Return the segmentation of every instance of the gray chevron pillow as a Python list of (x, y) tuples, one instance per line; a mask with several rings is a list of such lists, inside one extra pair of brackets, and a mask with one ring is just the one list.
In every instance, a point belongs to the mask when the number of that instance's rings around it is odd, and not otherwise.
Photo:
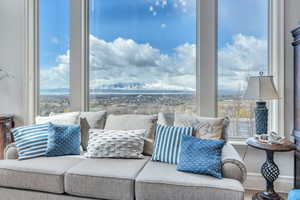
[(125, 131), (115, 130), (91, 129), (89, 133), (89, 138), (87, 150), (85, 154), (86, 157), (97, 158), (143, 158), (144, 138), (147, 130), (131, 130)]

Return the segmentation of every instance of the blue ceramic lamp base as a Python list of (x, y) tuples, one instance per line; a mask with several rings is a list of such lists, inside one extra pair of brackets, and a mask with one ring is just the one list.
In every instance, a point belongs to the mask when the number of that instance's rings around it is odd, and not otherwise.
[(257, 135), (266, 134), (268, 133), (268, 110), (266, 106), (266, 102), (264, 101), (260, 101), (256, 102), (255, 116), (256, 128), (256, 133)]

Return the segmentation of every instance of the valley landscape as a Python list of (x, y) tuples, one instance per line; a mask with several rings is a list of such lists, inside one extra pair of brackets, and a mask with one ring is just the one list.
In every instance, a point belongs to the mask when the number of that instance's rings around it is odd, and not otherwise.
[[(194, 93), (190, 92), (168, 91), (131, 91), (118, 90), (114, 91), (96, 91), (91, 92), (89, 100), (89, 110), (94, 111), (105, 110), (109, 113), (116, 114), (155, 114), (159, 112), (178, 112), (190, 114), (197, 112), (196, 103), (196, 97)], [(228, 116), (230, 119), (230, 126), (228, 132), (231, 137), (236, 138), (246, 138), (254, 134), (253, 125), (253, 110), (256, 105), (252, 102), (243, 101), (239, 95), (235, 94), (225, 94), (219, 95), (218, 104), (218, 116)], [(59, 113), (71, 111), (69, 110), (70, 105), (69, 96), (61, 91), (51, 92), (49, 92), (40, 96), (40, 115), (46, 116), (51, 112)]]

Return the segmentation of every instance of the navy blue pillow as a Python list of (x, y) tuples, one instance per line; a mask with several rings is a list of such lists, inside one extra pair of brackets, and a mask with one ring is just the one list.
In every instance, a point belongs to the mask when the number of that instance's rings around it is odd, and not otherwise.
[(179, 163), (177, 165), (177, 170), (180, 171), (189, 172), (197, 174), (201, 174), (210, 175), (217, 178), (222, 178), (222, 172), (221, 157), (222, 149), (224, 145), (224, 140), (219, 140), (201, 139), (186, 135), (182, 135), (181, 144), (181, 150), (179, 159)]
[(79, 155), (80, 153), (80, 126), (78, 125), (57, 125), (50, 123), (49, 122), (48, 131), (48, 142), (46, 152), (46, 156), (51, 157), (55, 156), (72, 155)]

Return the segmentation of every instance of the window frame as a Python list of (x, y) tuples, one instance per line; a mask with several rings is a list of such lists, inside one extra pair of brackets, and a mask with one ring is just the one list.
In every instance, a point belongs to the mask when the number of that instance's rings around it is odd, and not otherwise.
[(88, 19), (89, 7), (88, 0), (70, 0), (70, 25), (71, 23), (70, 32), (70, 111), (88, 111), (89, 97), (89, 32)]
[(285, 45), (285, 24), (284, 26), (285, 5), (284, 1), (280, 0), (268, 0), (269, 6), (269, 13), (268, 36), (268, 54), (269, 74), (274, 76), (274, 82), (277, 89), (280, 99), (272, 102), (270, 106), (269, 129), (273, 131), (277, 132), (282, 136), (288, 136), (285, 133), (285, 119), (284, 115), (285, 111), (285, 65), (285, 57), (284, 53)]
[[(218, 97), (217, 93), (218, 81), (218, 60), (217, 56), (218, 52), (218, 0), (197, 0), (197, 19), (196, 70), (196, 97), (198, 114), (202, 116), (217, 117), (217, 101)], [(72, 0), (70, 3), (70, 31), (70, 95), (71, 111), (88, 111), (89, 106), (89, 15), (89, 5), (87, 0)], [(268, 33), (268, 50), (269, 74), (273, 75), (281, 100), (272, 102), (270, 108), (270, 129), (284, 135), (284, 50), (284, 1), (280, 0), (268, 0), (269, 7), (268, 14), (269, 18)], [(25, 76), (26, 82), (26, 95), (25, 100), (27, 115), (25, 121), (26, 124), (31, 124), (35, 122), (35, 117), (39, 112), (39, 67), (38, 63), (39, 55), (39, 39), (38, 26), (39, 0), (26, 0), (26, 14), (25, 18), (26, 32), (25, 37), (26, 43), (25, 47), (26, 57), (26, 72)]]
[(39, 42), (38, 44), (39, 38), (38, 30), (39, 18), (39, 0), (27, 0), (25, 4), (25, 14), (24, 18), (25, 32), (25, 46), (24, 48), (25, 54), (25, 109), (26, 113), (24, 121), (25, 124), (33, 124), (38, 113), (39, 103), (39, 65), (38, 67), (39, 59)]

